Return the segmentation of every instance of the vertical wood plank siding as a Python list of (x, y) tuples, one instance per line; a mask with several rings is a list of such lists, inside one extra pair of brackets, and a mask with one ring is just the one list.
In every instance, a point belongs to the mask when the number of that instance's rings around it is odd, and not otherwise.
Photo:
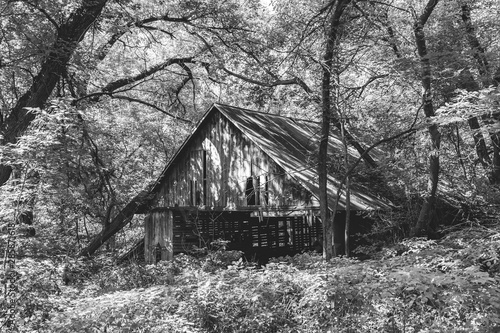
[[(158, 207), (189, 206), (196, 205), (208, 207), (221, 207), (229, 209), (236, 209), (248, 206), (245, 194), (245, 188), (248, 177), (254, 177), (254, 184), (260, 184), (259, 193), (260, 197), (256, 201), (261, 207), (276, 208), (283, 206), (306, 206), (309, 202), (305, 191), (296, 191), (291, 188), (302, 187), (294, 181), (257, 146), (249, 140), (231, 123), (219, 113), (214, 113), (194, 139), (189, 144), (184, 151), (170, 171), (163, 183), (158, 200)], [(204, 155), (206, 151), (206, 189), (207, 193), (203, 193), (204, 187), (203, 177)], [(264, 200), (266, 187), (268, 201)], [(197, 193), (202, 202), (196, 202)], [(265, 184), (266, 176), (269, 183)]]
[(172, 260), (174, 251), (173, 242), (173, 226), (174, 220), (172, 211), (163, 211), (159, 212), (153, 212), (145, 218), (145, 237), (144, 241), (145, 247), (144, 251), (146, 263), (155, 263), (158, 259), (165, 260)]

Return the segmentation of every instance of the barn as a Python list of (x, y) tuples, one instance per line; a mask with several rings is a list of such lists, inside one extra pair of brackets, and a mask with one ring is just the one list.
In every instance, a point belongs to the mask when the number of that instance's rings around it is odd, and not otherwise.
[[(195, 246), (204, 247), (217, 238), (227, 240), (231, 248), (257, 255), (273, 256), (294, 253), (313, 247), (321, 239), (322, 229), (319, 214), (318, 178), (315, 161), (319, 139), (320, 123), (249, 110), (221, 104), (213, 104), (198, 123), (190, 135), (167, 165), (153, 187), (154, 201), (149, 207), (145, 222), (144, 254), (147, 262), (154, 262), (158, 259), (171, 260), (174, 254), (187, 251)], [(351, 193), (351, 210), (357, 211), (388, 209), (387, 202), (363, 188), (354, 188)], [(332, 156), (341, 156), (343, 146), (339, 136), (332, 134), (328, 145)], [(338, 180), (330, 174), (328, 190), (331, 206), (336, 195)], [(345, 214), (345, 202), (340, 199), (338, 214)], [(360, 155), (353, 149), (347, 152), (354, 158)]]

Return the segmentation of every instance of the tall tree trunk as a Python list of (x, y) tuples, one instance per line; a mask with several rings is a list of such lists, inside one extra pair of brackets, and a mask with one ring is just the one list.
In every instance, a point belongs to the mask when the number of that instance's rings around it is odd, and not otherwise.
[[(338, 45), (339, 31), (341, 24), (341, 18), (344, 11), (350, 0), (339, 0), (337, 3), (331, 18), (324, 59), (322, 78), (322, 121), (321, 138), (319, 148), (318, 164), (319, 186), (320, 212), (321, 219), (323, 223), (323, 255), (326, 260), (333, 258), (333, 253), (334, 221), (329, 218), (329, 214), (327, 188), (327, 173), (328, 142), (330, 127), (330, 123), (332, 119), (331, 86), (334, 52), (335, 47)], [(338, 81), (333, 83), (338, 86)]]
[(347, 142), (345, 138), (345, 119), (343, 119), (342, 124), (342, 138), (344, 149), (344, 162), (346, 173), (346, 179), (345, 183), (346, 189), (346, 196), (345, 194), (346, 203), (345, 210), (346, 208), (345, 225), (344, 231), (345, 255), (350, 258), (350, 217), (351, 213), (350, 204), (350, 175), (347, 173), (349, 169), (349, 159)]
[(386, 30), (388, 36), (387, 40), (393, 51), (397, 59), (401, 59), (402, 55), (398, 45), (397, 38), (395, 33), (394, 30), (389, 22), (388, 13), (387, 9), (386, 11), (382, 13), (382, 19), (383, 17), (382, 23)]
[[(492, 169), (490, 175), (490, 182), (493, 184), (500, 184), (500, 132), (496, 132), (496, 133), (489, 134), (492, 142), (493, 150), (493, 158)], [(496, 115), (492, 117), (496, 122), (500, 122), (500, 116)]]
[[(429, 174), (427, 192), (424, 197), (424, 201), (417, 221), (411, 233), (414, 236), (418, 236), (427, 231), (427, 228), (435, 208), (436, 195), (440, 170), (439, 159), (440, 140), (441, 136), (437, 125), (433, 124), (427, 128), (430, 135), (431, 143), (431, 149), (429, 153)], [(417, 49), (421, 64), (421, 81), (423, 92), (422, 97), (423, 109), (426, 117), (431, 117), (435, 116), (432, 97), (431, 84), (432, 73), (426, 45), (426, 39), (424, 29), (426, 22), (437, 4), (439, 0), (429, 0), (422, 14), (416, 20), (414, 27), (414, 32)]]
[(350, 197), (350, 179), (349, 175), (346, 179), (346, 207), (345, 228), (344, 234), (345, 242), (345, 255), (350, 258), (350, 232), (351, 218)]
[[(99, 16), (108, 0), (84, 0), (81, 4), (57, 30), (57, 36), (40, 68), (39, 72), (33, 80), (31, 87), (21, 96), (12, 110), (0, 127), (0, 133), (2, 137), (0, 144), (15, 143), (28, 127), (34, 119), (36, 115), (28, 108), (42, 108), (47, 101), (61, 76), (65, 74), (68, 63), (75, 51), (80, 41), (82, 40), (89, 28)], [(12, 171), (11, 166), (0, 165), (0, 186), (4, 184), (9, 178)]]
[[(472, 130), (476, 153), (479, 161), (487, 171), (489, 169), (492, 162), (488, 154), (488, 150), (486, 144), (483, 134), (480, 130), (480, 125), (478, 117), (470, 117), (468, 121), (469, 128)], [(477, 91), (481, 88), (468, 68), (461, 71), (458, 77), (458, 81), (455, 88), (471, 91)], [(454, 94), (452, 94), (445, 100), (449, 102), (451, 98)]]
[(466, 3), (461, 6), (461, 17), (463, 22), (464, 22), (467, 40), (469, 45), (473, 52), (473, 56), (478, 64), (478, 69), (481, 76), (481, 81), (483, 84), (483, 86), (489, 86), (492, 82), (490, 66), (488, 61), (486, 57), (485, 50), (482, 46), (477, 37), (475, 31), (471, 18), (471, 11), (469, 5)]
[[(478, 70), (481, 76), (481, 82), (483, 87), (487, 87), (495, 83), (490, 66), (489, 62), (486, 56), (486, 52), (476, 35), (474, 27), (472, 23), (470, 7), (468, 3), (464, 3), (461, 7), (461, 17), (465, 27), (466, 36), (469, 46), (473, 52), (473, 56), (476, 61)], [(490, 182), (493, 184), (500, 184), (500, 132), (489, 133), (493, 148), (493, 157), (491, 160), (487, 154), (486, 155), (487, 159), (484, 158), (483, 151), (483, 147), (480, 147), (481, 150), (477, 150), (479, 160), (488, 162), (491, 166), (490, 175)], [(476, 141), (476, 136), (481, 135), (477, 130), (479, 129), (479, 123), (476, 117), (476, 120), (472, 119), (472, 124), (471, 129), (475, 130), (474, 139)], [(499, 122), (498, 116), (493, 116), (493, 122)], [(485, 138), (482, 138), (483, 142), (479, 141), (482, 146)], [(469, 125), (471, 125), (471, 121), (469, 119)]]
[(488, 154), (488, 150), (486, 144), (483, 134), (480, 132), (480, 128), (479, 119), (476, 117), (472, 117), (468, 119), (469, 128), (473, 131), (473, 136), (475, 147), (476, 152), (479, 162), (486, 168), (493, 163), (492, 162)]
[(330, 73), (332, 62), (334, 40), (329, 39), (327, 45), (327, 50), (325, 54), (325, 63), (323, 68), (322, 91), (322, 116), (321, 139), (319, 146), (318, 166), (319, 186), (320, 214), (321, 220), (323, 224), (323, 255), (326, 260), (333, 258), (333, 246), (332, 242), (333, 238), (333, 225), (331, 222), (330, 224), (327, 189), (328, 176), (327, 160), (328, 142), (330, 127), (330, 95), (331, 73)]

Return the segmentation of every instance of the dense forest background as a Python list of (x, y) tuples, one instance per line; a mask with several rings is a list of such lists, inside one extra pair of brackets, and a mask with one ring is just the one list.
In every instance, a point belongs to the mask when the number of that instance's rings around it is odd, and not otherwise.
[[(375, 257), (374, 252), (410, 236), (442, 237), (472, 226), (481, 230), (475, 251), (463, 254), (472, 261), (457, 264), (458, 258), (443, 250), (443, 264), (457, 276), (464, 267), (476, 267), (472, 279), (457, 277), (458, 288), (474, 291), (458, 300), (438, 289), (429, 291), (427, 282), (433, 277), (421, 275), (410, 292), (406, 280), (401, 279), (402, 294), (392, 293), (409, 310), (362, 329), (354, 314), (363, 311), (369, 316), (377, 308), (373, 303), (368, 313), (361, 303), (348, 302), (372, 296), (375, 266), (362, 266), (371, 277), (360, 288), (343, 287), (345, 308), (315, 311), (303, 305), (293, 323), (314, 327), (311, 331), (352, 326), (358, 331), (383, 328), (390, 332), (419, 331), (416, 327), (451, 325), (458, 319), (464, 332), (492, 328), (500, 322), (499, 315), (483, 317), (500, 309), (500, 296), (491, 292), (498, 283), (490, 268), (498, 263), (500, 247), (497, 228), (500, 204), (500, 3), (497, 0), (357, 0), (305, 1), (305, 0), (0, 0), (0, 224), (2, 229), (4, 304), (17, 304), (1, 327), (25, 332), (41, 330), (50, 322), (55, 332), (53, 311), (58, 307), (48, 299), (65, 288), (58, 277), (72, 267), (76, 276), (65, 282), (102, 280), (117, 282), (113, 290), (190, 280), (183, 271), (190, 259), (157, 269), (136, 266), (111, 270), (115, 258), (142, 236), (142, 220), (133, 217), (98, 252), (100, 259), (83, 262), (78, 256), (133, 198), (157, 178), (165, 164), (187, 136), (191, 128), (214, 101), (323, 123), (323, 138), (334, 128), (342, 130), (346, 143), (359, 150), (362, 162), (344, 160), (343, 156), (327, 156), (325, 145), (318, 145), (317, 163), (320, 184), (326, 186), (326, 172), (335, 172), (343, 177), (346, 185), (360, 183), (374, 188), (393, 201), (396, 209), (379, 217), (365, 246), (357, 252)], [(328, 275), (336, 264), (323, 263), (319, 258), (300, 259), (301, 268), (308, 268), (290, 291), (259, 284), (260, 292), (275, 295), (269, 299), (255, 296), (271, 317), (258, 317), (240, 331), (292, 331), (292, 321), (277, 325), (273, 320), (292, 308), (292, 298), (286, 298), (299, 289), (309, 302), (320, 302), (304, 291), (323, 273)], [(194, 304), (176, 305), (190, 330), (239, 331), (230, 324), (234, 320), (192, 310)], [(291, 266), (270, 268), (265, 275), (269, 284), (292, 280)], [(94, 328), (96, 317), (69, 330), (114, 328), (116, 313)], [(433, 320), (408, 314), (419, 304), (420, 314), (427, 306), (437, 309)], [(327, 216), (326, 197), (321, 197), (323, 219), (331, 236), (337, 227)], [(413, 247), (428, 249), (423, 237), (395, 252), (400, 255)], [(355, 280), (359, 263), (332, 261), (352, 268), (345, 275)], [(335, 237), (327, 237), (333, 244), (325, 244), (327, 260), (335, 255)], [(207, 298), (212, 289), (221, 297), (226, 291), (221, 285), (204, 286)], [(141, 281), (127, 283), (109, 278), (121, 274)], [(440, 317), (448, 304), (456, 304), (447, 320)], [(476, 310), (465, 307), (467, 297), (478, 301)], [(17, 260), (17, 266), (8, 267), (9, 252)], [(451, 280), (439, 280), (444, 288), (451, 288)], [(339, 290), (325, 290), (325, 294), (340, 295)], [(338, 318), (352, 315), (349, 324)], [(222, 274), (206, 268), (203, 274)], [(309, 323), (320, 312), (323, 319)], [(284, 308), (273, 307), (278, 298)], [(478, 270), (488, 261), (487, 272)], [(245, 267), (244, 274), (258, 274)], [(378, 283), (380, 293), (386, 286)]]

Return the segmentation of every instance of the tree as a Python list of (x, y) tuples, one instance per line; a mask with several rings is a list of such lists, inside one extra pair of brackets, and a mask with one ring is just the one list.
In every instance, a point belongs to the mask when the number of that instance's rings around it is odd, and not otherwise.
[[(338, 62), (334, 68), (335, 52), (338, 52), (342, 16), (346, 8), (350, 1), (340, 1), (336, 4), (330, 19), (330, 25), (325, 50), (322, 77), (322, 120), (321, 139), (319, 145), (318, 164), (320, 208), (321, 219), (323, 222), (323, 247), (324, 259), (329, 260), (334, 254), (339, 255), (342, 242), (342, 236), (340, 232), (339, 223), (335, 225), (331, 219), (329, 214), (327, 190), (328, 182), (327, 162), (328, 150), (328, 141), (330, 130), (330, 124), (333, 120), (334, 124), (340, 123), (337, 114), (338, 102), (335, 97), (339, 95), (334, 91), (339, 89), (339, 84), (338, 80), (339, 74)], [(333, 90), (334, 101), (331, 100), (332, 90), (332, 76), (334, 77)]]
[[(467, 40), (480, 75), (480, 81), (483, 87), (488, 87), (494, 84), (493, 74), (484, 48), (481, 44), (475, 33), (475, 29), (471, 17), (471, 9), (468, 3), (466, 2), (461, 5), (461, 16), (464, 26)], [(490, 133), (490, 136), (493, 148), (493, 157), (491, 160), (485, 151), (486, 149), (484, 139), (480, 131), (478, 131), (480, 127), (477, 117), (472, 117), (468, 120), (471, 129), (475, 131), (474, 137), (476, 142), (477, 147), (476, 149), (479, 160), (488, 165), (491, 165), (490, 177), (490, 181), (492, 184), (496, 184), (500, 183), (500, 132), (496, 132)], [(499, 121), (498, 116), (494, 116), (492, 121)]]
[[(438, 2), (438, 0), (430, 0), (425, 7), (421, 15), (417, 16), (414, 26), (415, 44), (416, 42), (417, 50), (421, 63), (422, 101), (425, 116), (429, 118), (435, 116), (431, 86), (432, 75), (430, 62), (428, 56), (425, 33), (424, 30), (426, 23)], [(437, 124), (431, 124), (428, 129), (431, 140), (431, 144), (429, 154), (429, 179), (427, 193), (417, 221), (413, 231), (413, 235), (419, 235), (423, 232), (426, 232), (426, 226), (430, 219), (434, 209), (440, 169), (439, 160), (439, 153), (441, 137)]]
[[(46, 52), (46, 56), (40, 64), (40, 68), (26, 92), (18, 99), (12, 109), (5, 118), (0, 127), (0, 131), (2, 138), (0, 144), (15, 143), (36, 116), (29, 108), (42, 108), (47, 101), (60, 78), (64, 76), (69, 62), (79, 44), (85, 36), (90, 27), (98, 18), (107, 2), (106, 0), (87, 0), (82, 2), (80, 6), (73, 11), (62, 24), (58, 24), (46, 11), (37, 6), (40, 11), (45, 14), (47, 19), (54, 25), (55, 35), (54, 41)], [(12, 171), (12, 167), (7, 165), (0, 165), (0, 186), (8, 180)], [(26, 2), (27, 7), (32, 4)]]
[[(53, 168), (27, 180), (34, 189), (38, 183), (58, 192), (51, 204), (55, 207), (57, 197), (60, 215), (71, 216), (73, 223), (92, 220), (89, 235), (98, 235), (82, 253), (89, 255), (130, 220), (137, 207), (150, 200), (146, 193), (139, 195), (144, 184), (155, 178), (154, 172), (170, 155), (187, 128), (213, 100), (315, 120), (323, 120), (321, 142), (311, 164), (320, 173), (322, 218), (325, 223), (325, 255), (330, 258), (332, 247), (339, 253), (342, 221), (332, 220), (326, 196), (327, 174), (337, 156), (328, 156), (326, 147), (330, 131), (342, 131), (348, 144), (357, 150), (367, 166), (382, 174), (384, 169), (393, 184), (403, 184), (408, 199), (420, 193), (426, 198), (415, 231), (424, 228), (437, 195), (438, 177), (472, 187), (473, 181), (483, 180), (484, 169), (475, 174), (475, 165), (466, 160), (474, 139), (478, 158), (489, 168), (500, 160), (495, 119), (469, 113), (469, 131), (464, 136), (465, 124), (435, 118), (446, 105), (463, 99), (456, 87), (486, 95), (485, 87), (494, 83), (495, 53), (499, 45), (478, 27), (498, 31), (497, 19), (485, 8), (494, 2), (483, 0), (475, 3), (447, 1), (445, 7), (429, 1), (422, 13), (414, 16), (415, 26), (408, 25), (408, 15), (413, 13), (411, 1), (316, 1), (296, 0), (278, 1), (270, 11), (258, 1), (174, 0), (149, 2), (134, 0), (116, 2), (63, 0), (59, 7), (46, 0), (7, 1), (3, 8), (0, 45), (1, 117), (2, 149), (7, 151), (21, 142), (22, 135), (43, 137), (42, 133), (57, 133), (59, 142), (45, 144), (35, 155), (38, 169)], [(390, 157), (375, 160), (360, 142), (384, 142), (393, 137), (400, 138), (385, 146)], [(7, 194), (18, 180), (5, 185), (16, 163), (3, 157), (0, 167), (0, 183)], [(51, 118), (56, 126), (46, 126), (45, 132), (30, 127), (43, 110), (60, 116), (63, 122)], [(354, 184), (358, 179), (348, 161), (339, 172)], [(23, 203), (28, 207), (45, 195), (34, 190)], [(54, 153), (53, 159), (42, 160), (60, 143), (69, 157)], [(143, 168), (128, 162), (140, 158), (149, 165)], [(431, 154), (422, 142), (428, 134), (431, 138)], [(410, 128), (411, 137), (398, 136), (402, 128)], [(71, 130), (59, 132), (58, 126), (71, 123)], [(155, 147), (155, 155), (143, 147), (149, 143)], [(429, 125), (429, 133), (413, 129)], [(126, 122), (135, 130), (128, 137)], [(413, 88), (422, 84), (423, 94)], [(166, 133), (164, 127), (177, 130)], [(417, 45), (418, 57), (413, 54)]]
[[(205, 46), (189, 36), (194, 33), (221, 30), (231, 33), (243, 27), (246, 21), (243, 17), (251, 11), (244, 11), (237, 1), (220, 2), (207, 0), (185, 2), (181, 1), (170, 1), (159, 8), (156, 3), (129, 1), (119, 4), (106, 1), (66, 1), (62, 9), (50, 2), (10, 1), (3, 8), (6, 20), (0, 46), (5, 51), (0, 60), (0, 75), (7, 89), (2, 92), (2, 114), (0, 126), (3, 150), (9, 145), (16, 144), (39, 113), (36, 109), (45, 109), (49, 104), (49, 99), (68, 98), (73, 102), (71, 108), (78, 108), (82, 113), (70, 111), (78, 120), (82, 135), (78, 139), (85, 151), (74, 154), (89, 154), (95, 169), (84, 177), (97, 177), (100, 189), (101, 211), (93, 214), (93, 219), (102, 223), (105, 229), (132, 195), (117, 176), (114, 161), (108, 159), (117, 149), (99, 138), (102, 132), (89, 129), (88, 119), (101, 108), (124, 108), (125, 103), (141, 105), (173, 119), (171, 124), (181, 132), (183, 127), (197, 117), (197, 106), (207, 103), (194, 97), (204, 94), (196, 89), (197, 80), (211, 82), (206, 72), (209, 64), (201, 59), (206, 51)], [(9, 178), (15, 162), (7, 164), (3, 158), (0, 168), (0, 183), (4, 184)], [(70, 186), (86, 185), (85, 191), (90, 195), (94, 186), (87, 186), (89, 179), (79, 179), (79, 183)], [(187, 42), (180, 47), (175, 45), (176, 35)], [(136, 52), (139, 48), (145, 48), (139, 59)], [(171, 144), (167, 143), (162, 146), (171, 150)], [(148, 48), (159, 52), (148, 53)], [(179, 136), (172, 141), (183, 139)], [(108, 132), (108, 136), (117, 134)], [(163, 154), (168, 157), (170, 152)]]

